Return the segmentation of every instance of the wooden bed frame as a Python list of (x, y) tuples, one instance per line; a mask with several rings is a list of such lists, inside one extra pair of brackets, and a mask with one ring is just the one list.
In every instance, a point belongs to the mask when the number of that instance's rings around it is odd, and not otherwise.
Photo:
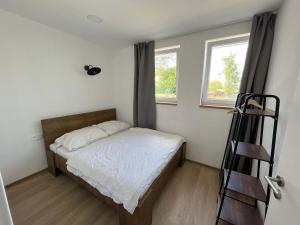
[(112, 120), (116, 120), (116, 109), (109, 109), (98, 111), (68, 116), (46, 119), (41, 121), (46, 152), (49, 172), (56, 176), (61, 172), (67, 175), (89, 191), (103, 200), (103, 201), (112, 206), (118, 211), (119, 217), (119, 225), (151, 225), (152, 221), (152, 209), (155, 199), (157, 198), (163, 187), (167, 182), (175, 170), (177, 166), (182, 166), (185, 160), (186, 142), (179, 148), (174, 156), (161, 173), (152, 184), (147, 191), (139, 201), (139, 203), (133, 214), (131, 214), (124, 208), (122, 204), (117, 204), (110, 198), (101, 194), (99, 191), (91, 186), (82, 179), (68, 172), (66, 168), (66, 159), (55, 153), (49, 149), (49, 145), (53, 143), (55, 139), (67, 132), (102, 122)]

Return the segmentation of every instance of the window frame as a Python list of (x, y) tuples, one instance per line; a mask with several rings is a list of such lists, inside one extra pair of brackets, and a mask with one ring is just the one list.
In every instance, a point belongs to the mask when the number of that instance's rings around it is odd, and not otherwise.
[(211, 58), (212, 52), (212, 48), (216, 46), (221, 46), (244, 42), (246, 41), (249, 42), (250, 33), (244, 33), (242, 34), (213, 39), (206, 40), (205, 45), (205, 53), (203, 71), (203, 75), (201, 92), (200, 101), (200, 106), (206, 107), (225, 108), (233, 108), (235, 104), (236, 100), (232, 100), (226, 99), (222, 100), (218, 99), (209, 99), (207, 98), (208, 92), (208, 88), (210, 72)]
[[(179, 71), (179, 55), (180, 45), (173, 45), (175, 46), (171, 46), (160, 48), (155, 49), (155, 59), (157, 55), (162, 55), (170, 53), (175, 53), (176, 55), (176, 97), (156, 97), (156, 93), (155, 91), (155, 96), (156, 104), (164, 104), (177, 105), (178, 95), (178, 89)], [(155, 65), (156, 67), (156, 63), (155, 61)], [(155, 69), (156, 71), (156, 68)], [(155, 75), (156, 77), (156, 74)]]

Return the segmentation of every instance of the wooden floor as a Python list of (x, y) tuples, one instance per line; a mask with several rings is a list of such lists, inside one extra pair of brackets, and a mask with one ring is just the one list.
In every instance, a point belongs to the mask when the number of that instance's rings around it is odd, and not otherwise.
[[(69, 178), (64, 175), (54, 177), (46, 171), (20, 183), (7, 188), (7, 194), (15, 225), (114, 225), (118, 225), (118, 217), (116, 212), (91, 194), (79, 186)], [(187, 161), (182, 168), (178, 168), (172, 178), (166, 186), (156, 203), (153, 212), (153, 225), (212, 225), (215, 223), (216, 207), (216, 202), (218, 187), (218, 171), (214, 169)]]

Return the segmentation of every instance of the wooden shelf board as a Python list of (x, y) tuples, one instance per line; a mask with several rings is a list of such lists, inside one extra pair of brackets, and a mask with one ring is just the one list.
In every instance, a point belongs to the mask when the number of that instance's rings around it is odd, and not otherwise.
[[(256, 201), (255, 199), (245, 195), (239, 193), (234, 191), (232, 191), (229, 189), (227, 189), (226, 193), (226, 197), (227, 196), (240, 201), (252, 206), (255, 206)], [(222, 180), (223, 175), (224, 177), (224, 173), (223, 168), (220, 173), (220, 183)], [(222, 183), (224, 184), (224, 182)], [(224, 185), (223, 186), (224, 189)], [(219, 195), (218, 197), (220, 197)]]
[(256, 200), (255, 199), (245, 195), (241, 194), (240, 193), (229, 190), (227, 190), (226, 195), (226, 196), (237, 200), (254, 207), (256, 203)]
[[(265, 202), (267, 198), (261, 182), (258, 178), (247, 175), (233, 171), (232, 170), (228, 186), (228, 190), (239, 193), (246, 196), (260, 201)], [(228, 173), (228, 170), (224, 170), (224, 178), (225, 176), (224, 182), (224, 186), (225, 184)]]
[[(245, 115), (246, 113), (246, 115), (257, 116), (262, 116), (275, 118), (276, 116), (275, 111), (271, 110), (267, 110), (253, 109), (246, 109)], [(237, 110), (241, 113), (245, 112), (244, 111), (244, 109), (237, 107)]]
[(259, 212), (258, 208), (253, 207), (243, 203), (227, 197), (225, 197), (220, 217), (220, 219), (234, 225), (263, 225), (263, 221)]
[[(268, 162), (270, 162), (270, 157), (268, 153), (264, 147), (259, 145), (242, 142), (239, 142), (238, 145), (236, 154), (242, 156), (248, 157), (249, 158), (256, 159)], [(235, 141), (231, 141), (232, 148), (232, 152), (234, 151), (235, 143)]]

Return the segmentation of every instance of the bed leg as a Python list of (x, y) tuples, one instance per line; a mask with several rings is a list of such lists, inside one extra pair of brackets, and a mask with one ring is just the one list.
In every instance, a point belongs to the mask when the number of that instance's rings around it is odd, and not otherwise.
[(51, 167), (52, 168), (48, 167), (48, 171), (54, 176), (57, 177), (61, 172), (59, 169)]
[(179, 165), (177, 166), (182, 167), (185, 161), (186, 149), (186, 144), (185, 142), (182, 146), (181, 153), (181, 158), (179, 162)]
[(48, 166), (48, 170), (52, 175), (56, 177), (57, 176), (61, 173), (60, 172), (58, 168), (56, 167), (55, 160), (55, 154), (51, 151), (47, 150), (46, 153)]
[(120, 207), (119, 212), (119, 225), (151, 225), (152, 223), (152, 207), (148, 204), (143, 204), (142, 207), (137, 207), (133, 215), (128, 212), (122, 207)]

